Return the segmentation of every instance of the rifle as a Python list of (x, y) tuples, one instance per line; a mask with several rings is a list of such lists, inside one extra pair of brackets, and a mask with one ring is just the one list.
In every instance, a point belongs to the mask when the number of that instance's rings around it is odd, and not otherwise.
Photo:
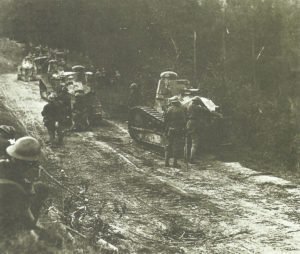
[(63, 189), (73, 195), (82, 200), (84, 200), (84, 197), (83, 197), (79, 195), (73, 190), (65, 186), (60, 182), (45, 169), (44, 167), (40, 166), (39, 165), (40, 170), (56, 184)]
[(189, 153), (188, 151), (189, 145), (189, 140), (187, 132), (185, 132), (185, 138), (184, 153), (184, 158), (186, 165), (187, 172), (189, 169), (189, 155), (188, 157)]

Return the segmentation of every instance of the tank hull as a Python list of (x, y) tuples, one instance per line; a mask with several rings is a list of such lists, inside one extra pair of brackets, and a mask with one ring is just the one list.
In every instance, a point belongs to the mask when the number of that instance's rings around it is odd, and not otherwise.
[[(103, 114), (102, 106), (100, 101), (96, 95), (97, 94), (92, 93), (89, 86), (85, 85), (83, 89), (84, 93), (85, 104), (88, 109), (88, 120), (91, 126), (96, 126), (100, 124), (102, 120)], [(60, 94), (62, 87), (61, 83), (62, 81), (58, 79), (52, 78), (48, 74), (44, 74), (39, 76), (39, 85), (40, 95), (42, 99), (48, 101), (48, 97), (50, 93), (55, 92), (56, 94)], [(75, 102), (75, 96), (76, 86), (70, 85), (68, 88), (71, 100), (71, 107), (72, 109)]]
[(165, 141), (164, 134), (164, 123), (163, 114), (159, 112), (152, 108), (143, 106), (138, 106), (130, 109), (128, 119), (128, 130), (131, 137), (138, 143), (148, 148), (161, 152), (164, 150)]

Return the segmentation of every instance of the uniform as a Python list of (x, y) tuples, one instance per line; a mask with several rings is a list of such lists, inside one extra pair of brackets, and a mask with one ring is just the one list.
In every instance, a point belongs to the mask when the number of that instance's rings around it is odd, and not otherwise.
[(165, 115), (165, 133), (166, 137), (165, 156), (165, 165), (169, 167), (169, 162), (170, 156), (174, 158), (173, 166), (178, 168), (177, 160), (181, 153), (183, 149), (183, 139), (185, 130), (186, 120), (186, 114), (185, 110), (181, 105), (179, 101), (174, 101), (176, 102), (172, 102), (172, 106), (168, 108), (168, 109)]
[(88, 116), (89, 110), (88, 103), (86, 100), (86, 96), (83, 94), (77, 94), (75, 98), (75, 101), (73, 105), (73, 109), (72, 113), (73, 119), (73, 124), (72, 129), (76, 131), (82, 131), (86, 130), (89, 126)]
[(61, 103), (62, 107), (60, 110), (61, 110), (62, 118), (62, 123), (63, 129), (68, 128), (70, 127), (72, 123), (71, 120), (72, 116), (71, 103), (71, 96), (66, 89), (68, 88), (64, 88), (61, 92), (58, 98), (58, 101)]
[(96, 95), (96, 92), (92, 91), (85, 95), (86, 99), (85, 100), (87, 104), (88, 123), (92, 126), (96, 126), (98, 124), (102, 117), (102, 107), (100, 102)]
[(11, 159), (7, 160), (0, 160), (0, 232), (2, 233), (8, 230), (33, 229), (39, 216), (40, 211), (43, 204), (48, 195), (48, 188), (45, 184), (36, 181), (38, 174), (38, 165), (36, 162), (40, 156), (41, 150), (40, 146), (37, 140), (31, 137), (24, 137), (17, 140), (15, 144), (10, 146), (6, 150)]
[(136, 106), (141, 105), (141, 95), (138, 85), (134, 83), (133, 83), (130, 85), (130, 89), (128, 101), (128, 107), (129, 109)]
[(54, 100), (45, 105), (42, 112), (41, 113), (44, 118), (44, 120), (43, 118), (44, 124), (48, 131), (49, 137), (49, 142), (54, 145), (55, 136), (57, 132), (58, 142), (60, 144), (62, 144), (63, 140), (63, 129), (64, 113), (62, 110), (62, 103), (55, 99)]
[(188, 108), (187, 113), (188, 117), (187, 128), (186, 126), (187, 132), (186, 156), (187, 158), (186, 159), (192, 163), (194, 163), (195, 157), (198, 150), (199, 145), (201, 137), (203, 134), (205, 127), (206, 123), (208, 122), (207, 117), (207, 110), (199, 105), (199, 102), (200, 98), (196, 98), (193, 102)]

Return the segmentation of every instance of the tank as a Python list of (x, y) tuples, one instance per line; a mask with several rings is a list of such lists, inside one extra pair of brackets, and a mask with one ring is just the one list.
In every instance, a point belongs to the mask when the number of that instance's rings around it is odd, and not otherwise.
[(50, 60), (48, 68), (48, 72), (43, 74), (39, 76), (39, 82), (40, 94), (41, 98), (47, 101), (50, 93), (54, 92), (59, 95), (62, 91), (63, 87), (66, 87), (68, 92), (71, 97), (71, 106), (72, 108), (75, 101), (75, 95), (78, 91), (82, 92), (82, 96), (85, 101), (89, 111), (89, 122), (93, 125), (97, 125), (102, 119), (103, 113), (101, 104), (97, 96), (91, 87), (90, 78), (92, 74), (91, 72), (86, 72), (84, 66), (78, 65), (72, 67), (72, 70), (68, 71), (61, 70), (57, 65), (57, 60)]
[[(164, 118), (164, 113), (170, 103), (170, 98), (177, 95), (182, 105), (187, 108), (191, 104), (194, 97), (197, 96), (201, 99), (201, 106), (205, 107), (211, 114), (211, 118), (208, 129), (215, 130), (216, 121), (213, 119), (219, 119), (223, 116), (217, 111), (219, 107), (211, 100), (200, 95), (199, 89), (193, 88), (188, 80), (184, 79), (178, 79), (177, 73), (173, 72), (162, 72), (157, 87), (154, 107), (138, 106), (134, 107), (129, 110), (128, 121), (128, 130), (131, 137), (138, 143), (146, 147), (162, 152), (165, 145), (165, 140), (164, 133), (165, 129)], [(215, 136), (214, 130), (206, 136)], [(206, 141), (213, 143), (211, 139)]]

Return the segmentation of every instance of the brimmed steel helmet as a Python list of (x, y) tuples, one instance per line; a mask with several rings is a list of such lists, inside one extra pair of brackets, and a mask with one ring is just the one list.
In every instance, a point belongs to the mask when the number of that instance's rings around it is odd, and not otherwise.
[(12, 157), (20, 160), (29, 161), (37, 161), (39, 158), (41, 154), (41, 147), (39, 143), (35, 138), (28, 136), (26, 136), (18, 139), (15, 144), (11, 145), (12, 146), (7, 147), (6, 151), (8, 155)]
[(5, 137), (5, 138), (9, 139), (13, 139), (14, 138), (16, 133), (16, 129), (12, 126), (2, 125), (0, 125), (0, 133), (2, 133)]

